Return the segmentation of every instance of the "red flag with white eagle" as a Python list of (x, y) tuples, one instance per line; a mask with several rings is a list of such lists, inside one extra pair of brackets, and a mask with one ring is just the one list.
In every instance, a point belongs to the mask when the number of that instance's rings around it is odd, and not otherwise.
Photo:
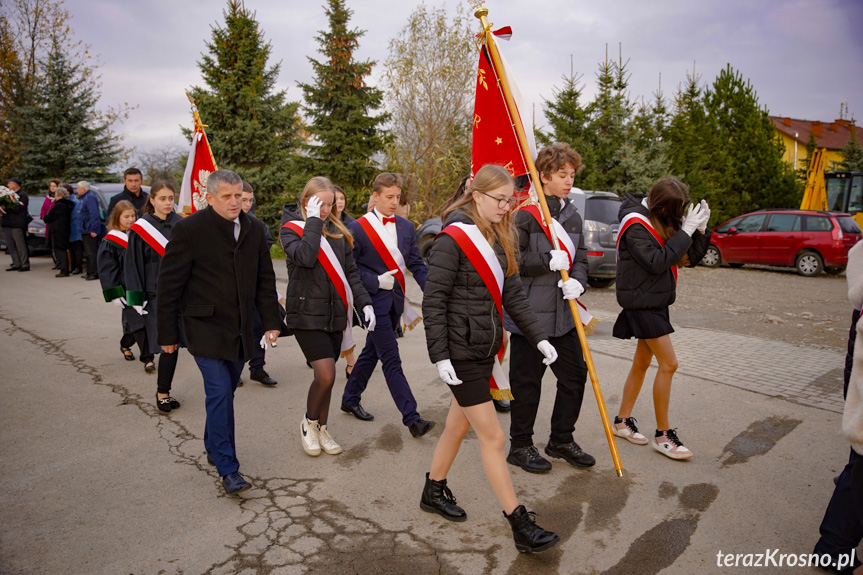
[[(494, 164), (504, 166), (514, 178), (530, 172), (518, 142), (514, 126), (515, 121), (522, 122), (532, 154), (536, 155), (536, 148), (533, 132), (532, 122), (526, 121), (522, 112), (526, 109), (521, 100), (520, 94), (502, 54), (501, 59), (506, 77), (516, 103), (517, 110), (510, 114), (499, 81), (502, 72), (496, 70), (488, 51), (487, 46), (483, 45), (479, 57), (473, 125), (471, 168), (472, 176), (485, 164)], [(506, 27), (493, 32), (496, 36), (508, 40), (511, 35), (511, 27)], [(499, 42), (497, 48), (500, 53)]]
[(192, 139), (192, 143), (182, 183), (178, 204), (181, 213), (187, 215), (207, 207), (205, 196), (207, 179), (211, 173), (217, 169), (210, 148), (207, 137), (196, 115), (196, 124)]

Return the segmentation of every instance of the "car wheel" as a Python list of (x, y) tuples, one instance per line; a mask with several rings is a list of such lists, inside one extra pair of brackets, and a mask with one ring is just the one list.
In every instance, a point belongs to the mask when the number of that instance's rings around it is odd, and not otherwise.
[(744, 264), (742, 263), (729, 263), (728, 266), (732, 268), (739, 268), (743, 267)]
[(710, 245), (707, 250), (701, 262), (705, 267), (713, 268), (718, 267), (721, 263), (721, 255), (719, 249), (714, 245)]
[(820, 255), (815, 252), (809, 251), (801, 254), (797, 257), (795, 265), (797, 272), (801, 275), (809, 277), (818, 275), (823, 270), (823, 261)]
[(828, 274), (831, 275), (837, 275), (843, 272), (846, 268), (846, 266), (832, 266), (830, 267), (825, 267), (824, 271)]
[(596, 278), (588, 277), (588, 283), (590, 287), (598, 289), (602, 289), (607, 287), (614, 283), (615, 278)]

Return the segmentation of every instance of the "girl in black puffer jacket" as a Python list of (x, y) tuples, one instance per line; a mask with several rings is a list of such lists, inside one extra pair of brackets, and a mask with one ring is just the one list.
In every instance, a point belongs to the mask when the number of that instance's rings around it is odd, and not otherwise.
[[(472, 426), (479, 438), (485, 474), (511, 525), (517, 548), (521, 551), (544, 551), (559, 542), (558, 536), (537, 526), (515, 495), (504, 454), (505, 438), (491, 400), (490, 384), (503, 336), (501, 303), (528, 340), (540, 350), (550, 365), (558, 356), (548, 342), (526, 300), (518, 273), (514, 226), (511, 217), (513, 182), (508, 172), (500, 166), (487, 165), (481, 168), (462, 196), (443, 213), (445, 227), (435, 240), (429, 255), (429, 272), (423, 299), (423, 314), (430, 358), (454, 394), (444, 430), (438, 442), (422, 495), (420, 507), (452, 521), (463, 521), (467, 516), (446, 485), (446, 477), (467, 431)], [(511, 398), (501, 370), (495, 369), (495, 395)]]
[(286, 298), (286, 324), (292, 331), (315, 375), (307, 396), (307, 409), (301, 424), (301, 440), (304, 451), (311, 456), (319, 456), (322, 450), (329, 454), (340, 454), (342, 449), (327, 430), (329, 404), (335, 377), (335, 362), (341, 355), (353, 350), (352, 340), (342, 340), (350, 337), (350, 322), (354, 307), (361, 309), (369, 330), (374, 330), (375, 317), (371, 300), (360, 279), (352, 254), (353, 238), (334, 213), (335, 193), (333, 184), (326, 177), (315, 177), (308, 181), (299, 200), (296, 212), (283, 214), (283, 226), (280, 232), (280, 242), (285, 253), (289, 279)]
[(670, 177), (657, 181), (646, 198), (628, 193), (620, 208), (621, 224), (618, 239), (618, 255), (616, 285), (617, 301), (623, 308), (613, 328), (613, 336), (623, 339), (636, 337), (638, 341), (632, 367), (625, 382), (620, 409), (613, 426), (614, 434), (638, 445), (648, 444), (648, 439), (638, 431), (635, 420), (631, 415), (653, 355), (657, 357), (658, 367), (653, 389), (657, 429), (651, 444), (656, 450), (673, 459), (688, 459), (693, 455), (677, 437), (675, 429), (670, 428), (668, 412), (672, 377), (677, 367), (677, 361), (669, 335), (674, 331), (669, 319), (669, 307), (676, 299), (677, 267), (697, 265), (703, 257), (709, 244), (710, 231), (706, 228), (711, 213), (705, 200), (695, 206), (690, 205), (684, 218), (684, 209), (690, 202), (688, 189), (682, 182)]

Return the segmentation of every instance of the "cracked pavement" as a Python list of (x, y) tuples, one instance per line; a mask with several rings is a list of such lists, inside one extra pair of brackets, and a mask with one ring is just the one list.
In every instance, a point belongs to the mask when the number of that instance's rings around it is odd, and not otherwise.
[[(448, 480), (469, 521), (455, 525), (419, 509), (418, 498), (451, 397), (427, 359), (421, 328), (400, 339), (405, 370), (424, 417), (439, 423), (425, 438), (411, 438), (390, 398), (378, 369), (362, 402), (376, 420), (364, 423), (337, 410), (345, 374), (340, 362), (329, 427), (346, 452), (337, 456), (307, 457), (300, 447), (298, 428), (311, 375), (295, 342), (288, 337), (267, 353), (267, 371), (280, 382), (273, 390), (248, 380), (236, 393), (237, 447), (242, 471), (255, 487), (239, 496), (226, 496), (203, 451), (203, 385), (191, 356), (182, 351), (172, 393), (184, 405), (166, 416), (154, 408), (155, 375), (145, 375), (141, 363), (123, 361), (119, 349), (119, 311), (103, 302), (96, 282), (52, 278), (49, 258), (34, 258), (31, 274), (0, 274), (0, 438), (0, 573), (263, 574), (334, 574), (629, 573), (641, 575), (716, 572), (716, 552), (750, 553), (778, 547), (783, 553), (809, 553), (836, 476), (847, 456), (847, 446), (839, 434), (841, 414), (682, 374), (675, 377), (672, 412), (681, 436), (696, 454), (690, 462), (674, 462), (647, 448), (618, 441), (625, 477), (616, 478), (592, 391), (587, 392), (575, 439), (599, 461), (592, 470), (575, 469), (556, 459), (551, 474), (537, 476), (510, 468), (520, 501), (539, 514), (538, 523), (561, 534), (562, 543), (547, 553), (531, 556), (517, 554), (508, 527), (482, 473), (477, 439), (469, 432)], [(613, 415), (629, 364), (616, 356), (593, 354), (609, 412)], [(541, 449), (547, 434), (554, 383), (548, 375), (534, 437)], [(651, 399), (646, 387), (634, 413), (646, 431), (653, 426)], [(275, 262), (281, 290), (285, 287), (283, 262)]]

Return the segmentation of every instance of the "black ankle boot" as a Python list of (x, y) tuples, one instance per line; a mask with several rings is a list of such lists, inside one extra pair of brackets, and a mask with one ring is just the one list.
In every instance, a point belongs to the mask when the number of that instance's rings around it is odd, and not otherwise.
[(461, 522), (466, 520), (466, 514), (464, 510), (456, 505), (456, 500), (452, 494), (451, 490), (446, 486), (446, 479), (439, 481), (429, 479), (429, 473), (426, 473), (426, 480), (421, 499), (420, 505), (421, 509), (428, 512), (437, 513), (449, 521)]
[(526, 553), (531, 553), (540, 552), (548, 549), (555, 545), (559, 542), (559, 536), (555, 533), (547, 531), (536, 525), (533, 512), (528, 512), (523, 505), (519, 505), (510, 515), (503, 513), (509, 522), (511, 526), (516, 547), (519, 552)]

